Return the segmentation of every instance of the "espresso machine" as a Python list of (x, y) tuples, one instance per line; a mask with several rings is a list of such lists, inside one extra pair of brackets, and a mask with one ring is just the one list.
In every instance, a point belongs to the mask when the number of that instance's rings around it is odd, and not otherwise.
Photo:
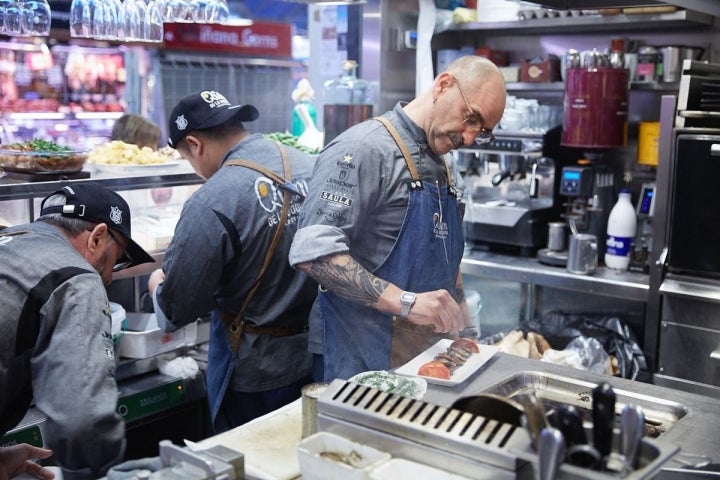
[(528, 256), (534, 255), (538, 249), (546, 244), (548, 232), (548, 222), (559, 217), (562, 208), (558, 199), (558, 169), (563, 161), (559, 155), (561, 128), (557, 127), (546, 131), (511, 132), (500, 130), (495, 132), (496, 138), (491, 142), (467, 149), (457, 150), (455, 159), (464, 177), (467, 194), (467, 202), (464, 220), (465, 241), (474, 246), (482, 246), (492, 250)]

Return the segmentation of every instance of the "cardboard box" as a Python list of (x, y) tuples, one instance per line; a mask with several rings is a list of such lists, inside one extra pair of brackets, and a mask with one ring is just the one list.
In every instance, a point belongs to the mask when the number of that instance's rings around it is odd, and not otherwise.
[(554, 56), (550, 56), (541, 62), (529, 62), (525, 60), (521, 60), (520, 71), (520, 82), (535, 82), (539, 83), (546, 82), (553, 82), (561, 80), (560, 65), (560, 61), (558, 57)]

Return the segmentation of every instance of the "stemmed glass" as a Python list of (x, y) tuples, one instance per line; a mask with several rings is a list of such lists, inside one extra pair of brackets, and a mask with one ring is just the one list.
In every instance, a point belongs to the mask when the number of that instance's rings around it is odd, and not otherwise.
[(190, 0), (164, 0), (163, 17), (166, 22), (189, 22), (190, 9), (191, 7)]
[(221, 23), (225, 21), (229, 18), (229, 8), (228, 4), (226, 0), (210, 0), (208, 7), (209, 12), (206, 19), (210, 22), (217, 23)]
[(92, 13), (90, 9), (90, 0), (72, 0), (70, 8), (70, 17), (69, 21), (70, 27), (70, 33), (71, 37), (80, 38), (90, 38), (92, 35)]
[(146, 5), (147, 11), (145, 19), (145, 40), (149, 42), (162, 42), (163, 38), (163, 20), (162, 7), (159, 0), (148, 0), (147, 7)]
[(11, 3), (11, 0), (0, 0), (0, 34), (7, 34), (5, 18), (6, 16), (6, 10), (9, 3)]
[(191, 11), (191, 19), (196, 22), (205, 23), (209, 21), (209, 16), (211, 12), (211, 5), (214, 0), (192, 0)]
[(46, 36), (50, 34), (51, 20), (51, 10), (47, 0), (25, 0), (22, 4), (22, 27), (23, 35), (32, 36)]
[(95, 39), (113, 39), (117, 38), (117, 16), (114, 5), (112, 2), (105, 0), (98, 0), (93, 11), (92, 26), (92, 34)]
[(125, 33), (125, 40), (134, 41), (143, 39), (143, 22), (139, 14), (138, 6), (135, 0), (124, 0), (123, 3), (124, 21)]
[(12, 0), (7, 4), (5, 12), (5, 30), (7, 35), (14, 36), (21, 36), (23, 33), (23, 4), (22, 0)]

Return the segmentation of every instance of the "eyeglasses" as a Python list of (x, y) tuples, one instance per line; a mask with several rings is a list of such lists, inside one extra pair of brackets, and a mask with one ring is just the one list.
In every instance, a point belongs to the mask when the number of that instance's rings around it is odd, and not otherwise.
[(112, 232), (112, 230), (108, 228), (107, 231), (110, 236), (123, 250), (122, 256), (119, 258), (113, 267), (113, 272), (117, 272), (126, 268), (132, 265), (133, 261), (126, 249), (119, 240)]
[(467, 97), (464, 92), (459, 81), (453, 77), (454, 82), (462, 96), (468, 110), (463, 119), (463, 125), (467, 128), (476, 133), (476, 143), (483, 144), (493, 141), (495, 138), (491, 130), (488, 130), (482, 127), (482, 115), (474, 111), (469, 102)]

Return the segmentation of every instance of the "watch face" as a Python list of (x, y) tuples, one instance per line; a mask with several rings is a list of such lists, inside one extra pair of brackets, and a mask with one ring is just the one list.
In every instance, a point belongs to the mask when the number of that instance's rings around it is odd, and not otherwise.
[(411, 292), (402, 292), (401, 297), (400, 297), (402, 302), (408, 302), (410, 303), (415, 301), (415, 294)]

